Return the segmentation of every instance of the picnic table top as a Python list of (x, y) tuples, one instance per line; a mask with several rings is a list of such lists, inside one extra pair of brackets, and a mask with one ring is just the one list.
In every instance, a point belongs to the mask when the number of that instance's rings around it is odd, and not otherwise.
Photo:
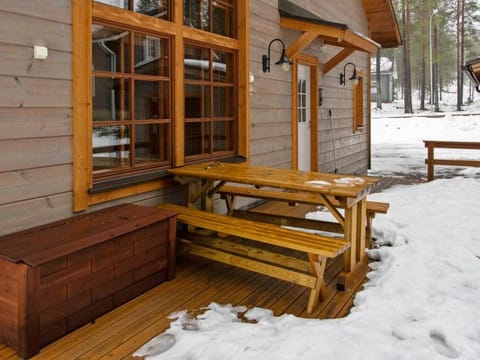
[(374, 177), (340, 174), (335, 174), (287, 169), (283, 169), (259, 166), (255, 166), (244, 163), (239, 164), (218, 162), (205, 162), (185, 166), (168, 170), (180, 181), (185, 181), (185, 179), (191, 178), (251, 185), (259, 187), (273, 187), (286, 190), (295, 191), (305, 191), (338, 197), (361, 199), (371, 192), (379, 180), (379, 178)]

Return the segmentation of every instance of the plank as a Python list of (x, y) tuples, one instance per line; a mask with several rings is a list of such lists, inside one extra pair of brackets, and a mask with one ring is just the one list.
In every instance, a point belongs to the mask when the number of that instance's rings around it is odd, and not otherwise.
[(158, 207), (179, 213), (178, 220), (187, 224), (206, 228), (207, 229), (236, 236), (243, 237), (253, 240), (309, 253), (313, 253), (324, 256), (333, 257), (344, 251), (351, 245), (340, 239), (314, 234), (309, 234), (302, 232), (281, 228), (275, 225), (259, 223), (252, 221), (227, 217), (222, 215), (195, 210), (169, 204), (163, 204)]
[[(37, 44), (45, 45), (48, 44), (49, 49), (67, 52), (71, 52), (72, 34), (71, 23), (54, 21), (19, 13), (0, 12), (0, 43), (15, 44), (28, 47), (32, 47), (33, 41), (37, 40)], [(71, 8), (61, 1), (55, 0), (63, 5), (59, 5), (64, 12), (71, 11)], [(44, 9), (43, 14), (55, 5), (45, 6), (45, 2), (43, 2)], [(20, 12), (28, 13), (29, 4)], [(28, 26), (19, 26), (19, 24), (28, 24)], [(64, 19), (67, 20), (72, 17), (70, 15)], [(4, 8), (3, 1), (0, 9)], [(30, 3), (27, 1), (22, 1), (22, 3)]]
[(47, 197), (53, 194), (71, 192), (71, 165), (61, 165), (59, 166), (52, 166), (35, 169), (29, 169), (18, 171), (6, 172), (0, 173), (0, 197), (3, 203), (10, 203), (23, 201), (43, 197)]
[(71, 136), (72, 132), (71, 119), (71, 110), (67, 108), (37, 108), (33, 109), (23, 108), (0, 108), (0, 140), (7, 140), (27, 138), (39, 138), (65, 136)]
[(238, 267), (248, 270), (298, 284), (306, 287), (313, 288), (317, 279), (311, 275), (301, 273), (247, 258), (214, 249), (197, 245), (192, 242), (187, 244), (183, 242), (184, 249), (188, 254), (192, 254)]
[(273, 264), (280, 265), (303, 272), (307, 273), (310, 271), (310, 267), (309, 263), (292, 256), (288, 256), (280, 253), (263, 249), (254, 248), (250, 245), (233, 240), (235, 239), (230, 240), (213, 236), (206, 236), (184, 232), (179, 234), (178, 239), (188, 241), (194, 241), (199, 244), (235, 254), (249, 257)]
[(37, 107), (42, 108), (72, 108), (72, 88), (71, 80), (38, 78), (13, 76), (0, 76), (0, 88), (2, 88), (2, 92), (0, 92), (0, 107), (27, 108)]
[[(105, 341), (113, 342), (118, 344), (122, 342), (122, 337), (135, 333), (135, 329), (139, 329), (158, 318), (164, 318), (173, 311), (171, 304), (175, 303), (179, 307), (189, 300), (195, 297), (196, 291), (200, 288), (211, 286), (220, 281), (226, 281), (224, 275), (204, 272), (199, 274), (194, 271), (180, 282), (173, 281), (164, 283), (136, 298), (136, 300), (119, 307), (96, 320), (94, 324), (82, 328), (57, 341), (54, 346), (48, 346), (42, 350), (36, 360), (51, 359), (66, 360), (83, 356), (88, 359), (92, 351), (97, 351), (97, 355), (100, 348), (105, 348)], [(99, 357), (91, 355), (90, 359)], [(179, 278), (182, 279), (182, 275), (178, 274)], [(192, 269), (198, 269), (198, 265)]]
[(10, 233), (64, 218), (68, 217), (73, 215), (71, 211), (71, 192), (56, 194), (43, 198), (38, 198), (22, 202), (6, 204), (0, 206), (0, 235)]
[(13, 13), (22, 14), (34, 18), (40, 18), (47, 20), (69, 24), (71, 23), (71, 8), (66, 4), (64, 0), (49, 0), (47, 7), (44, 0), (18, 0), (14, 1), (5, 1), (0, 4), (0, 12), (3, 11)]
[[(159, 320), (155, 318), (156, 310), (146, 316), (137, 317), (132, 325), (126, 328), (119, 329), (113, 337), (110, 331), (110, 338), (100, 344), (90, 351), (83, 353), (78, 359), (104, 359), (120, 358), (122, 354), (134, 352), (137, 348), (145, 343), (145, 339), (149, 339), (167, 328), (171, 321), (164, 316)], [(190, 296), (185, 298), (180, 297), (175, 301), (169, 303), (169, 313), (185, 309), (189, 309), (194, 312), (203, 307), (208, 305), (220, 293), (224, 300), (229, 298), (229, 294), (242, 287), (248, 280), (252, 274), (246, 273), (241, 273), (239, 268), (230, 273), (226, 272), (231, 276), (220, 276), (216, 282), (196, 293), (195, 296)], [(222, 273), (222, 270), (217, 269), (217, 273)]]
[(72, 58), (71, 53), (49, 49), (47, 61), (37, 60), (33, 60), (33, 46), (26, 47), (9, 44), (4, 44), (1, 46), (3, 52), (0, 58), (0, 76), (8, 76), (44, 78), (70, 80), (72, 73), (71, 66)]
[(234, 211), (233, 216), (236, 217), (274, 224), (281, 226), (288, 226), (309, 229), (343, 234), (343, 228), (340, 224), (332, 222), (306, 219), (302, 218), (285, 216), (286, 215), (279, 215), (267, 214), (262, 212), (258, 212), (254, 209), (249, 211), (237, 210)]
[(72, 160), (71, 145), (71, 137), (56, 137), (52, 138), (25, 139), (19, 140), (6, 140), (0, 141), (0, 162), (2, 165), (2, 171), (6, 172), (11, 171), (45, 167), (59, 165), (71, 164)]

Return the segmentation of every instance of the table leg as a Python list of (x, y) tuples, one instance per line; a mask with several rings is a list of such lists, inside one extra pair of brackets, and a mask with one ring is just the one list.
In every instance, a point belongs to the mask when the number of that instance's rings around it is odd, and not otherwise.
[(365, 253), (366, 243), (366, 199), (362, 199), (358, 204), (357, 213), (357, 239), (358, 245), (357, 249), (356, 262), (360, 262)]
[(201, 182), (193, 182), (188, 185), (188, 207), (192, 208), (196, 208), (196, 203), (200, 198), (200, 206), (202, 210), (213, 212), (213, 196), (207, 196), (208, 192), (213, 188), (213, 182), (209, 181), (203, 181)]
[(346, 273), (351, 272), (354, 268), (356, 263), (357, 249), (357, 239), (358, 235), (357, 230), (358, 207), (356, 203), (354, 205), (345, 209), (345, 225), (344, 229), (345, 235), (345, 239), (350, 243), (350, 247), (344, 254), (344, 270)]
[(362, 200), (351, 207), (345, 209), (345, 239), (350, 242), (351, 246), (344, 254), (344, 270), (340, 274), (338, 279), (337, 288), (340, 290), (350, 289), (357, 285), (364, 277), (368, 269), (368, 258), (364, 256), (365, 250), (366, 200)]

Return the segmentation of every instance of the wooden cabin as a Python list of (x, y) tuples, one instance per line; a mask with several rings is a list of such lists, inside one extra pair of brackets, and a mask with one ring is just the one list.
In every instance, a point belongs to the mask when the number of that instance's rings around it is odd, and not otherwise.
[[(400, 46), (401, 40), (391, 0), (300, 1), (276, 0), (243, 1), (235, 0), (97, 0), (21, 0), (0, 2), (0, 232), (2, 236), (0, 304), (4, 306), (0, 319), (1, 357), (16, 358), (10, 346), (26, 357), (39, 351), (39, 347), (132, 298), (141, 299), (137, 295), (158, 284), (150, 281), (153, 273), (157, 282), (175, 277), (175, 229), (172, 214), (157, 214), (153, 207), (136, 207), (181, 201), (187, 192), (166, 171), (202, 161), (247, 161), (252, 165), (348, 174), (365, 174), (370, 161), (370, 59), (380, 48)], [(151, 228), (125, 236), (125, 230), (150, 225), (135, 216), (143, 211), (156, 213), (147, 218), (163, 218), (161, 245), (151, 243)], [(77, 313), (76, 326), (63, 318), (71, 300), (94, 304)], [(335, 307), (335, 314), (344, 314), (354, 296), (348, 292)], [(32, 228), (43, 229), (46, 251), (28, 245), (39, 242)], [(331, 286), (335, 288), (334, 276), (343, 266), (341, 257), (328, 272)], [(84, 235), (73, 248), (58, 236)], [(52, 325), (46, 339), (37, 337), (42, 322)], [(147, 254), (134, 263), (129, 257), (131, 247)], [(129, 353), (153, 334), (142, 334), (125, 353)], [(108, 286), (89, 289), (96, 280), (106, 281)], [(267, 292), (272, 294), (285, 285), (277, 282)], [(56, 349), (76, 351), (73, 345), (59, 345)], [(77, 283), (76, 291), (89, 294), (77, 297), (70, 283)], [(101, 270), (106, 263), (111, 272), (92, 272), (95, 267)], [(217, 276), (224, 272), (214, 265), (208, 265)], [(207, 292), (201, 303), (216, 297)], [(113, 249), (128, 257), (120, 261)], [(292, 313), (303, 314), (303, 303)], [(71, 215), (82, 215), (70, 225)], [(289, 294), (302, 294), (287, 287)], [(184, 278), (185, 263), (178, 278)], [(201, 281), (195, 291), (204, 291)], [(331, 312), (326, 306), (318, 314)], [(21, 334), (13, 339), (14, 328)], [(119, 277), (113, 270), (126, 272)]]
[[(186, 1), (60, 0), (19, 0), (0, 3), (0, 154), (0, 234), (7, 234), (84, 212), (126, 202), (151, 205), (178, 198), (184, 192), (166, 174), (167, 169), (202, 160), (246, 160), (253, 164), (355, 174), (366, 173), (370, 154), (370, 58), (379, 48), (400, 46), (401, 40), (391, 0), (348, 0), (339, 2), (270, 0), (252, 1), (222, 0)], [(291, 66), (286, 72), (275, 64), (280, 57), (283, 43)], [(270, 55), (270, 69), (264, 73), (262, 55)], [(348, 81), (356, 72), (358, 84)]]

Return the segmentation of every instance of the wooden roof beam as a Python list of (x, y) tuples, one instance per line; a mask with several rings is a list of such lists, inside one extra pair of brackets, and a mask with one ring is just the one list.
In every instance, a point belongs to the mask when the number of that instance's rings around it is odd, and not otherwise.
[(340, 47), (349, 48), (374, 54), (376, 53), (380, 45), (373, 41), (367, 37), (347, 29), (337, 26), (315, 23), (284, 17), (280, 17), (280, 25), (282, 27), (302, 32), (299, 38), (287, 48), (287, 56), (292, 57), (299, 53), (318, 37), (324, 39), (327, 44)]
[(315, 40), (319, 37), (320, 33), (319, 31), (307, 31), (302, 33), (297, 39), (294, 43), (293, 43), (286, 49), (286, 53), (288, 58), (292, 58), (299, 53), (304, 49), (307, 47)]
[(345, 59), (356, 50), (352, 48), (344, 48), (329, 60), (328, 62), (324, 64), (323, 68), (323, 72), (324, 76), (326, 74)]

